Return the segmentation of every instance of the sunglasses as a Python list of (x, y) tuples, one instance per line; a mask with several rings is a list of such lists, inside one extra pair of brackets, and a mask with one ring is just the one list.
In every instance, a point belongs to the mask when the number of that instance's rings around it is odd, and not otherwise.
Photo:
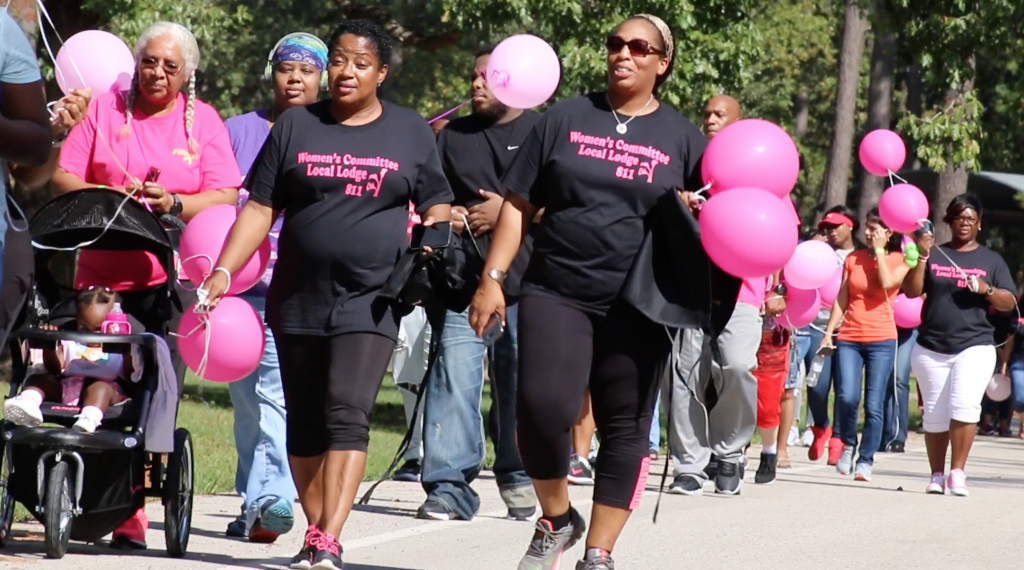
[(98, 290), (101, 290), (106, 293), (111, 295), (115, 292), (111, 288), (103, 286), (92, 285), (86, 288), (85, 291), (90, 292)]
[(631, 55), (637, 57), (644, 57), (648, 55), (663, 55), (663, 51), (653, 47), (648, 41), (641, 39), (626, 40), (613, 34), (606, 39), (605, 45), (610, 53), (622, 52), (623, 47), (627, 47)]

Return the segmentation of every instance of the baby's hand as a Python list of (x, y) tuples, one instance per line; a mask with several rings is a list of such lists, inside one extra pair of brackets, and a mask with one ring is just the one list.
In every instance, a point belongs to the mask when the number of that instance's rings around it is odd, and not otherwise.
[(57, 331), (58, 329), (59, 328), (54, 325), (50, 324), (45, 324), (38, 327), (42, 330), (51, 331)]

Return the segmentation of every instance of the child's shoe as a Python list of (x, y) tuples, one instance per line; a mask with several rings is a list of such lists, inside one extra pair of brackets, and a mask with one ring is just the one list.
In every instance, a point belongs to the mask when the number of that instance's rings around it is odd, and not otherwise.
[(33, 390), (27, 390), (17, 396), (6, 400), (3, 407), (4, 418), (17, 425), (34, 428), (39, 426), (43, 422), (43, 418), (40, 408), (42, 401), (42, 394)]
[(92, 406), (86, 406), (77, 417), (79, 418), (72, 428), (75, 431), (81, 433), (94, 433), (101, 423), (104, 414), (98, 407)]

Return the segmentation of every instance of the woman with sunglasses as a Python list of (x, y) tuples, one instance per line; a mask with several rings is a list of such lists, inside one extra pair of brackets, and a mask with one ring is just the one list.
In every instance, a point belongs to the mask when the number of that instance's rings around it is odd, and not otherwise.
[[(988, 317), (990, 307), (1000, 314), (1012, 313), (1016, 305), (1016, 288), (1006, 263), (1000, 255), (978, 243), (977, 237), (981, 227), (982, 206), (978, 198), (967, 193), (953, 199), (947, 208), (944, 220), (952, 230), (952, 241), (936, 247), (931, 232), (919, 235), (920, 263), (909, 273), (904, 286), (905, 295), (912, 298), (925, 294), (919, 337), (911, 357), (913, 370), (920, 386), (924, 404), (923, 422), (927, 451), (932, 474), (926, 492), (930, 494), (943, 494), (947, 488), (954, 496), (968, 496), (965, 468), (981, 413), (981, 402), (997, 363), (993, 322)], [(946, 451), (951, 445), (952, 455), (949, 476), (945, 477)]]
[(644, 217), (662, 196), (679, 190), (700, 188), (699, 163), (706, 143), (698, 128), (656, 98), (656, 90), (667, 78), (672, 66), (673, 40), (667, 25), (657, 17), (640, 14), (621, 23), (606, 41), (608, 90), (560, 102), (547, 111), (524, 142), (504, 181), (507, 191), (480, 286), (471, 305), (471, 325), (481, 335), (495, 314), (504, 322), (505, 300), (500, 286), (538, 210), (546, 208), (523, 283), (519, 311), (519, 387), (517, 407), (518, 447), (544, 513), (518, 570), (551, 570), (585, 532), (584, 520), (570, 504), (567, 479), (572, 428), (579, 414), (585, 390), (590, 387), (594, 415), (602, 440), (586, 554), (576, 570), (606, 570), (614, 567), (610, 553), (644, 489), (649, 465), (648, 437), (658, 384), (672, 347), (668, 333), (621, 300), (620, 291), (644, 237)]

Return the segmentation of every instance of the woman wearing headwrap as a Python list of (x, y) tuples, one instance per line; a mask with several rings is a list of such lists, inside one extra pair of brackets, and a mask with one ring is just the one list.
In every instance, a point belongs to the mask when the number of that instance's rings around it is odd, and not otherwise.
[[(248, 537), (251, 542), (270, 543), (293, 527), (294, 520), (292, 506), (296, 493), (287, 458), (285, 402), (275, 340), (268, 327), (265, 332), (266, 346), (259, 368), (247, 377), (228, 385), (234, 412), (234, 433), (238, 459), (235, 482), (236, 490), (243, 499), (241, 515), (229, 524), (226, 533), (230, 537)], [(269, 56), (264, 77), (274, 85), (274, 107), (254, 111), (227, 120), (226, 124), (237, 161), (244, 180), (277, 119), (288, 109), (315, 103), (322, 88), (327, 62), (327, 46), (313, 34), (297, 33), (283, 37)], [(279, 218), (269, 233), (272, 246), (271, 262), (261, 281), (242, 296), (264, 317), (267, 293), (278, 251), (278, 242), (283, 218)], [(248, 200), (248, 191), (243, 188), (239, 192), (239, 207)]]
[(706, 143), (698, 128), (654, 96), (671, 71), (673, 48), (671, 32), (660, 18), (640, 14), (620, 23), (606, 40), (607, 90), (559, 102), (546, 112), (523, 143), (503, 180), (507, 191), (480, 286), (471, 305), (471, 325), (480, 335), (496, 313), (504, 322), (505, 302), (501, 284), (538, 210), (545, 207), (544, 222), (537, 230), (534, 251), (523, 281), (519, 312), (518, 444), (525, 469), (532, 480), (544, 513), (518, 570), (551, 570), (558, 567), (562, 557), (585, 533), (584, 518), (570, 505), (567, 480), (572, 427), (580, 412), (585, 391), (589, 385), (596, 424), (602, 437), (595, 480), (594, 503), (585, 556), (576, 570), (612, 570), (611, 550), (644, 492), (649, 464), (648, 438), (658, 387), (672, 348), (667, 331), (624, 300), (623, 285), (645, 237), (645, 216), (662, 201), (681, 209), (675, 191), (701, 187), (699, 165)]

